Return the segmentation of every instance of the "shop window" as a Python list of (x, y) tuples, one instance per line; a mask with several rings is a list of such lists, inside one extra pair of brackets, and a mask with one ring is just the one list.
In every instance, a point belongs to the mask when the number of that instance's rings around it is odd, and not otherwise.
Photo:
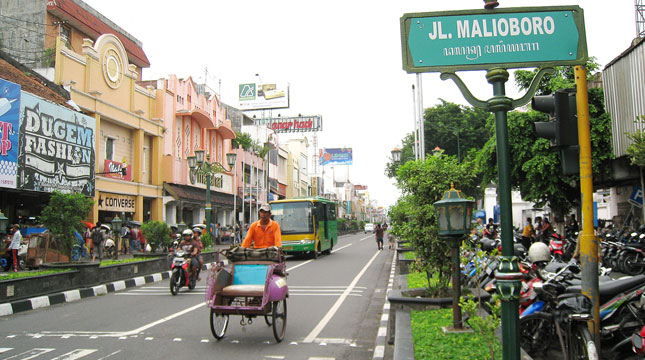
[(115, 141), (116, 139), (110, 137), (106, 137), (105, 146), (105, 159), (108, 160), (114, 160), (114, 151)]
[(148, 149), (148, 148), (149, 147), (145, 146), (143, 148), (143, 157), (142, 172), (145, 174), (147, 170)]

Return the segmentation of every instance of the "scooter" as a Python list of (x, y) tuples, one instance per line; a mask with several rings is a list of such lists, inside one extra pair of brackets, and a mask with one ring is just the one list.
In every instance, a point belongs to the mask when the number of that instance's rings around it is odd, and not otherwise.
[(197, 279), (196, 276), (191, 276), (190, 268), (192, 259), (189, 253), (183, 250), (177, 250), (174, 255), (171, 265), (170, 290), (172, 295), (176, 295), (182, 286), (186, 286), (191, 290), (195, 288)]
[(560, 262), (564, 261), (564, 248), (565, 242), (562, 236), (555, 233), (552, 233), (550, 238), (549, 247), (552, 255), (556, 261)]

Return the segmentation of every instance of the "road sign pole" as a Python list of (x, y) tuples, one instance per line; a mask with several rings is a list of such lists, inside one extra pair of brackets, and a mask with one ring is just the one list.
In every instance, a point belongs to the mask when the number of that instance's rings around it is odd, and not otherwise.
[(594, 234), (593, 219), (593, 200), (592, 159), (590, 134), (587, 81), (586, 70), (584, 66), (575, 66), (575, 75), (577, 91), (578, 137), (580, 152), (579, 158), (580, 168), (580, 178), (582, 201), (583, 227), (580, 242), (582, 273), (582, 293), (590, 299), (592, 304), (593, 320), (593, 332), (596, 346), (600, 354), (600, 348), (599, 323), (600, 325), (599, 304), (598, 265), (598, 241)]
[(514, 255), (510, 167), (510, 154), (508, 141), (507, 112), (512, 109), (512, 100), (505, 95), (505, 83), (508, 79), (509, 73), (504, 69), (497, 68), (487, 71), (487, 81), (493, 85), (494, 95), (488, 102), (489, 110), (494, 113), (497, 146), (498, 179), (499, 185), (501, 230), (502, 244), (502, 254), (496, 276), (498, 283), (497, 287), (502, 301), (502, 307), (501, 311), (502, 317), (503, 359), (520, 359), (518, 301), (521, 288), (520, 280), (522, 275), (519, 269), (518, 258)]

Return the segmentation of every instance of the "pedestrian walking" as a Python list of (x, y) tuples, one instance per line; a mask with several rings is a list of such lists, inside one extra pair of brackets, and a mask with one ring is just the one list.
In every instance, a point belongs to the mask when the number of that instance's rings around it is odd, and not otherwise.
[(530, 217), (526, 217), (526, 222), (523, 229), (522, 236), (522, 242), (526, 249), (530, 247), (532, 239), (533, 238), (535, 233), (534, 230), (531, 219)]
[(138, 234), (138, 230), (136, 226), (131, 226), (130, 229), (130, 238), (129, 236), (130, 242), (130, 253), (132, 253), (136, 250), (137, 251), (139, 251), (138, 246), (138, 239), (139, 241)]
[(221, 244), (221, 233), (222, 231), (220, 223), (217, 223), (215, 227), (214, 236), (215, 234), (215, 243), (217, 244)]
[(383, 239), (384, 233), (383, 229), (380, 224), (376, 224), (375, 230), (375, 234), (378, 250), (382, 250), (383, 248)]
[(12, 227), (12, 235), (11, 242), (9, 246), (9, 249), (11, 253), (13, 265), (14, 272), (18, 272), (18, 251), (20, 247), (22, 239), (22, 236), (20, 232), (20, 225), (15, 223)]
[(105, 239), (106, 235), (103, 231), (105, 226), (107, 225), (103, 225), (98, 221), (92, 232), (91, 236), (93, 247), (92, 262), (94, 262), (98, 256), (100, 262), (102, 259), (103, 250), (103, 246)]
[(137, 238), (139, 244), (139, 248), (141, 252), (145, 252), (146, 248), (146, 240), (144, 234), (143, 236), (143, 232), (139, 226), (137, 230), (138, 230)]
[(130, 229), (126, 223), (123, 223), (121, 228), (120, 231), (120, 238), (119, 240), (121, 249), (123, 254), (127, 254), (129, 234)]

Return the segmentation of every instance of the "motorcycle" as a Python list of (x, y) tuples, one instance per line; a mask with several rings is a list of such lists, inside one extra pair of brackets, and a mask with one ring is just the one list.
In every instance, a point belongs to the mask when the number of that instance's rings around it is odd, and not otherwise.
[(174, 253), (174, 257), (171, 264), (170, 289), (172, 295), (176, 295), (182, 286), (186, 286), (191, 290), (195, 288), (197, 280), (196, 275), (192, 276), (190, 268), (192, 259), (189, 253), (183, 250), (178, 250)]
[(564, 252), (565, 242), (562, 236), (555, 233), (552, 233), (549, 240), (549, 248), (553, 257), (556, 261), (560, 262), (564, 261)]
[[(0, 251), (0, 266), (4, 271), (8, 271), (12, 268), (13, 264), (12, 254), (11, 250), (7, 248), (7, 249)], [(27, 253), (28, 245), (25, 243), (21, 243), (20, 247), (17, 253), (18, 259), (17, 263), (20, 270), (25, 269), (26, 265), (25, 261)]]

